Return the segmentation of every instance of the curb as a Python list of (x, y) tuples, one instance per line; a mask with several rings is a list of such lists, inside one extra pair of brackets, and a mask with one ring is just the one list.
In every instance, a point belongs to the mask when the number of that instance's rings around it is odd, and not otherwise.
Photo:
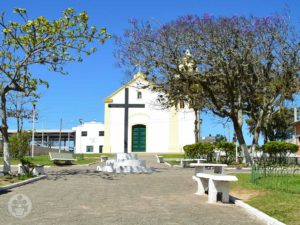
[(227, 170), (231, 170), (244, 171), (251, 171), (251, 168), (238, 168), (232, 167), (228, 167), (224, 169)]
[(247, 211), (250, 214), (254, 216), (258, 219), (269, 225), (285, 225), (285, 224), (274, 218), (253, 207), (238, 199), (230, 195), (230, 202), (231, 202)]
[(170, 163), (166, 162), (163, 163), (170, 167), (172, 167), (172, 165)]
[(0, 187), (0, 192), (3, 191), (17, 187), (19, 187), (23, 185), (31, 183), (41, 179), (43, 179), (47, 177), (47, 175), (42, 175), (32, 178), (19, 182), (14, 183), (4, 186)]

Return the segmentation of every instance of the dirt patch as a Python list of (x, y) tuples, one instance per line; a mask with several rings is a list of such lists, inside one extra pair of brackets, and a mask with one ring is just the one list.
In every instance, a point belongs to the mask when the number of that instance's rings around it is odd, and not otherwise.
[(0, 186), (4, 186), (18, 181), (18, 179), (16, 178), (4, 177), (0, 177)]
[(21, 176), (12, 176), (6, 175), (8, 176), (1, 176), (0, 179), (0, 187), (3, 186), (4, 186), (14, 183), (22, 181), (30, 178), (31, 177)]
[(240, 199), (244, 201), (246, 201), (258, 196), (261, 196), (265, 194), (266, 193), (262, 191), (250, 190), (232, 190), (231, 192), (230, 190), (230, 195)]

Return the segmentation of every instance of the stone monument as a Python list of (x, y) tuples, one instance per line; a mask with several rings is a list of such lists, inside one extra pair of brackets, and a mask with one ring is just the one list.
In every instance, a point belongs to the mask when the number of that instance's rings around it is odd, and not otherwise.
[(103, 172), (114, 173), (149, 173), (153, 172), (153, 169), (151, 168), (146, 167), (146, 163), (145, 160), (142, 160), (138, 159), (137, 154), (133, 153), (117, 153), (116, 159), (110, 160), (106, 160), (104, 166), (97, 166), (97, 171)]

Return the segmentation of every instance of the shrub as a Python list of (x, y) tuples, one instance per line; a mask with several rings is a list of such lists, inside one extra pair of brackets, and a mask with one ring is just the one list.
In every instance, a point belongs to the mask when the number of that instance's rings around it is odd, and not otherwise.
[(286, 142), (276, 141), (270, 141), (263, 145), (262, 148), (263, 152), (269, 154), (271, 161), (278, 163), (282, 163), (286, 162), (286, 157), (290, 154), (292, 153), (296, 153), (298, 150), (298, 146), (294, 144)]
[(235, 144), (231, 142), (217, 142), (216, 144), (215, 142), (215, 147), (225, 152), (225, 157), (223, 159), (223, 163), (227, 163), (226, 164), (233, 162), (235, 159)]
[(193, 158), (191, 159), (200, 158), (206, 158), (208, 162), (213, 160), (214, 145), (210, 143), (202, 142), (199, 143), (197, 143), (189, 145), (184, 146), (185, 156), (188, 158)]
[(30, 138), (30, 133), (26, 132), (21, 132), (23, 133), (18, 133), (10, 137), (9, 140), (10, 153), (11, 157), (16, 159), (20, 159), (28, 153), (30, 149), (30, 144), (29, 146)]
[(35, 166), (33, 162), (30, 159), (26, 158), (20, 158), (20, 161), (22, 165), (23, 172), (24, 172), (26, 176), (31, 177), (33, 173), (33, 170)]

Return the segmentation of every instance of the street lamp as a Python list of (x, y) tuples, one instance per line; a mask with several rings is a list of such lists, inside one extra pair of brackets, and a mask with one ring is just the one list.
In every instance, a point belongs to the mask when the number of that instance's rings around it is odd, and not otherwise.
[(237, 138), (236, 133), (234, 133), (233, 138), (233, 142), (235, 142), (235, 158), (237, 164), (238, 162), (238, 151)]

